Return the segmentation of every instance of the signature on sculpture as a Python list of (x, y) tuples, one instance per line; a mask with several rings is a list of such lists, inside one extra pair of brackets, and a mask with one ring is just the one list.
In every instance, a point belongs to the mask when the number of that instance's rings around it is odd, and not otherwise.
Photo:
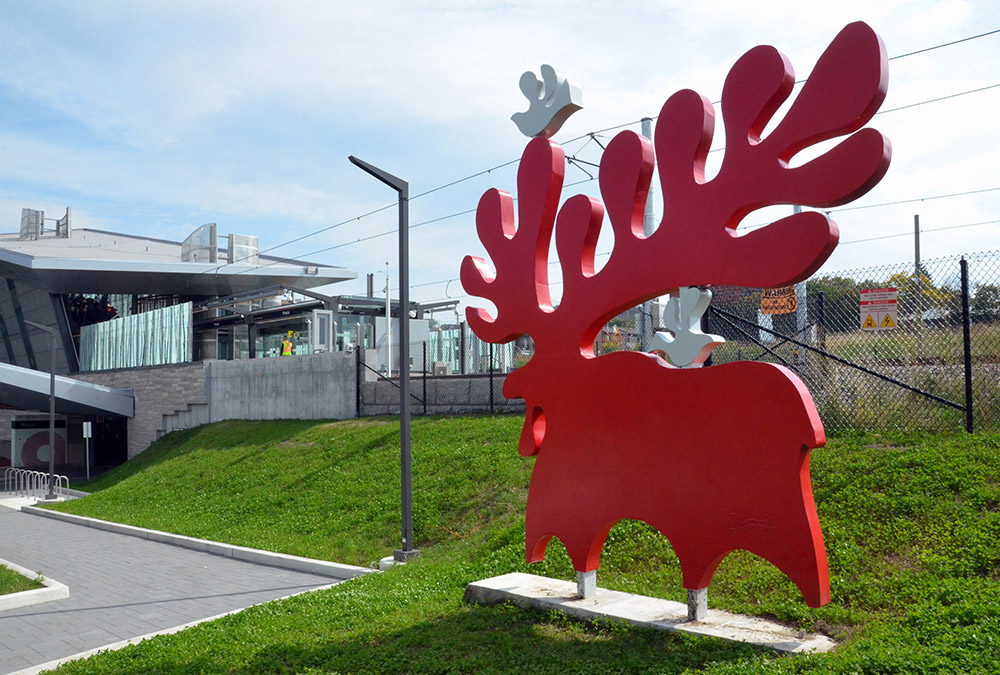
[(549, 64), (541, 65), (541, 81), (530, 70), (522, 74), (519, 83), (520, 89), (529, 102), (529, 109), (525, 112), (515, 114), (510, 118), (525, 136), (549, 138), (554, 135), (574, 112), (581, 110), (583, 106), (581, 89), (576, 83), (555, 70)]
[[(789, 61), (773, 47), (759, 46), (740, 57), (727, 76), (722, 96), (726, 149), (718, 174), (706, 180), (705, 164), (714, 131), (715, 110), (709, 100), (690, 89), (677, 92), (663, 104), (652, 141), (627, 130), (610, 141), (600, 162), (599, 183), (602, 200), (574, 194), (560, 206), (566, 160), (561, 146), (542, 136), (527, 142), (517, 173), (518, 200), (495, 188), (482, 195), (476, 214), (477, 232), (492, 261), (466, 256), (460, 278), (467, 293), (493, 301), (497, 315), (473, 307), (466, 311), (470, 327), (484, 340), (500, 344), (530, 333), (536, 346), (532, 359), (505, 379), (504, 396), (526, 400), (526, 416), (518, 447), (521, 455), (537, 455), (528, 496), (525, 543), (528, 562), (541, 561), (550, 540), (557, 536), (573, 561), (582, 595), (593, 591), (604, 538), (619, 519), (642, 519), (669, 539), (680, 561), (692, 619), (705, 612), (705, 591), (722, 559), (736, 548), (750, 551), (775, 565), (797, 585), (809, 606), (821, 606), (831, 598), (827, 559), (809, 477), (809, 450), (825, 444), (825, 433), (808, 389), (791, 371), (776, 364), (740, 361), (702, 368), (679, 368), (650, 353), (616, 352), (596, 357), (593, 342), (610, 318), (653, 297), (679, 292), (667, 350), (694, 350), (693, 364), (715, 340), (696, 336), (693, 318), (707, 301), (697, 287), (726, 284), (768, 288), (794, 284), (809, 277), (832, 253), (840, 236), (835, 224), (821, 211), (803, 211), (737, 237), (737, 225), (754, 210), (777, 204), (797, 204), (824, 209), (850, 202), (874, 188), (889, 167), (890, 145), (878, 131), (864, 127), (885, 99), (888, 61), (882, 40), (863, 22), (847, 25), (826, 49), (784, 116), (765, 137), (762, 133), (796, 83)], [(665, 208), (661, 224), (649, 237), (643, 231), (643, 214), (654, 171), (654, 157)], [(553, 234), (562, 269), (563, 296), (557, 306), (549, 295), (548, 258)], [(595, 266), (596, 248), (606, 209), (614, 236), (612, 253), (600, 271)], [(799, 151), (836, 137), (845, 137), (817, 156), (792, 168), (789, 163)]]

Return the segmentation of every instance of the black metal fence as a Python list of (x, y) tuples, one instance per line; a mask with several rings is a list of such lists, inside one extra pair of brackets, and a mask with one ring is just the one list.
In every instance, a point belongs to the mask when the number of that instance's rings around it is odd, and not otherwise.
[[(780, 315), (761, 312), (761, 288), (717, 287), (703, 328), (727, 340), (713, 351), (712, 364), (748, 359), (778, 363), (791, 369), (808, 385), (827, 430), (917, 430), (974, 429), (978, 431), (1000, 431), (1000, 251), (817, 275), (795, 288), (795, 310)], [(528, 362), (533, 349), (529, 338), (505, 346), (476, 342), (465, 326), (457, 326), (458, 341), (439, 330), (438, 339), (452, 340), (452, 353), (460, 353), (459, 368), (443, 364), (444, 342), (412, 345), (411, 350), (426, 350), (426, 372), (413, 372), (413, 411), (419, 413), (524, 411), (523, 403), (502, 398), (502, 381), (506, 373)], [(650, 349), (653, 335), (662, 329), (662, 308), (652, 302), (613, 319), (595, 340), (595, 353)], [(398, 389), (370, 372), (359, 388), (359, 414), (391, 414), (398, 411)], [(895, 312), (882, 311), (889, 305), (861, 305), (862, 297), (877, 289), (894, 289)], [(395, 396), (394, 410), (387, 398)]]
[[(412, 414), (489, 414), (503, 412), (524, 412), (525, 406), (522, 400), (504, 398), (502, 391), (506, 374), (528, 360), (528, 355), (515, 366), (512, 357), (515, 345), (494, 345), (482, 342), (470, 333), (465, 339), (473, 345), (467, 350), (468, 358), (461, 358), (458, 364), (452, 364), (434, 359), (434, 345), (431, 341), (410, 344), (410, 353), (418, 356), (412, 359), (413, 363), (426, 365), (410, 369), (410, 401)], [(400, 414), (400, 395), (398, 375), (387, 377), (385, 372), (365, 360), (375, 361), (377, 357), (373, 350), (356, 352), (357, 364), (357, 416), (390, 415)], [(461, 363), (466, 364), (466, 372), (462, 372)], [(478, 352), (479, 342), (483, 346), (482, 353)]]

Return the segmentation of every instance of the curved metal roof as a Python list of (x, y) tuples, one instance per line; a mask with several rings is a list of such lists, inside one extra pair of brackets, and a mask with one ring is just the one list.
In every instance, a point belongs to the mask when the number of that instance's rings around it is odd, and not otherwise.
[(17, 234), (0, 234), (0, 275), (55, 293), (131, 293), (216, 296), (229, 295), (278, 284), (309, 288), (356, 278), (358, 273), (347, 268), (319, 265), (269, 256), (260, 256), (260, 265), (189, 262), (180, 261), (181, 243), (96, 230), (76, 229), (69, 238), (44, 236), (36, 240), (20, 240)]

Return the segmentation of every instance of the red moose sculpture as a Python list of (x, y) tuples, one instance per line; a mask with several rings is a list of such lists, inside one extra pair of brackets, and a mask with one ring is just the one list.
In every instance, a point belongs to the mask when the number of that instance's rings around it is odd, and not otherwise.
[[(501, 344), (530, 333), (536, 346), (532, 359), (507, 377), (503, 394), (525, 399), (528, 412), (518, 446), (522, 456), (537, 455), (527, 505), (526, 550), (529, 562), (541, 560), (552, 536), (562, 540), (578, 573), (597, 570), (606, 533), (622, 518), (646, 521), (666, 536), (678, 554), (687, 590), (705, 589), (723, 558), (734, 549), (745, 549), (773, 563), (795, 583), (810, 606), (824, 605), (830, 596), (826, 556), (809, 476), (809, 451), (826, 443), (823, 428), (807, 388), (790, 370), (769, 363), (741, 362), (682, 370), (649, 353), (619, 352), (595, 357), (592, 344), (606, 322), (626, 309), (682, 287), (726, 284), (765, 288), (789, 285), (809, 277), (829, 256), (839, 240), (836, 225), (820, 212), (802, 212), (744, 234), (735, 230), (747, 213), (772, 204), (798, 204), (823, 208), (844, 204), (870, 191), (888, 169), (891, 145), (877, 130), (861, 129), (883, 102), (887, 85), (887, 60), (882, 40), (863, 22), (846, 26), (825, 51), (784, 118), (764, 139), (761, 132), (793, 89), (794, 77), (789, 61), (773, 47), (757, 46), (738, 60), (726, 79), (722, 100), (726, 139), (725, 158), (716, 178), (705, 181), (704, 167), (713, 134), (714, 114), (710, 101), (688, 89), (668, 98), (658, 118), (654, 143), (630, 131), (620, 133), (609, 144), (600, 163), (600, 188), (605, 204), (584, 195), (572, 196), (559, 208), (565, 165), (561, 146), (543, 137), (528, 142), (518, 172), (517, 222), (512, 195), (492, 188), (481, 197), (477, 213), (477, 231), (494, 264), (495, 274), (484, 260), (468, 256), (462, 263), (461, 280), (468, 293), (491, 300), (498, 309), (495, 318), (480, 308), (467, 311), (471, 328), (484, 340)], [(646, 238), (641, 223), (654, 166), (654, 144), (664, 205), (663, 222)], [(563, 300), (554, 308), (549, 295), (547, 268), (552, 230), (563, 270)], [(614, 233), (614, 251), (601, 271), (595, 271), (595, 249), (605, 207)], [(801, 149), (846, 134), (846, 140), (795, 168), (788, 164)]]

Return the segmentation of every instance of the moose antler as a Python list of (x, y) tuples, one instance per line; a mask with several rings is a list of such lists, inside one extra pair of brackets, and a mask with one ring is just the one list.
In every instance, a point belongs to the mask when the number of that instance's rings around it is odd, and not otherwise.
[[(721, 284), (772, 287), (798, 282), (812, 274), (834, 250), (839, 236), (835, 223), (819, 212), (798, 213), (743, 235), (735, 228), (752, 211), (778, 203), (828, 207), (849, 202), (871, 189), (887, 171), (891, 146), (877, 130), (860, 128), (876, 113), (887, 88), (887, 58), (882, 40), (863, 22), (846, 26), (825, 51), (787, 114), (763, 140), (762, 131), (793, 88), (794, 76), (788, 60), (772, 47), (757, 47), (740, 58), (727, 77), (721, 102), (726, 125), (726, 155), (717, 177), (706, 181), (703, 170), (715, 127), (711, 102), (690, 89), (673, 94), (663, 106), (654, 137), (665, 213), (661, 225), (650, 237), (643, 236), (642, 217), (652, 174), (654, 149), (648, 140), (632, 132), (621, 132), (610, 142), (601, 161), (599, 183), (614, 234), (613, 254), (599, 273), (594, 270), (594, 254), (604, 210), (600, 202), (582, 195), (570, 197), (559, 211), (555, 242), (563, 268), (564, 291), (559, 308), (552, 308), (548, 290), (547, 256), (564, 174), (564, 155), (557, 144), (536, 138), (525, 148), (518, 174), (518, 228), (514, 224), (512, 197), (495, 189), (483, 195), (476, 215), (479, 235), (497, 268), (495, 277), (484, 260), (468, 257), (463, 262), (461, 279), (468, 293), (492, 300), (499, 310), (495, 319), (483, 310), (469, 310), (469, 325), (485, 340), (504, 343), (530, 331), (538, 351), (570, 349), (589, 356), (594, 337), (608, 319), (629, 307), (682, 286)], [(794, 168), (788, 164), (798, 152), (819, 142), (852, 134), (822, 155)]]
[(482, 309), (468, 308), (467, 318), (473, 331), (484, 340), (497, 343), (508, 342), (528, 332), (525, 322), (535, 323), (530, 317), (553, 311), (548, 286), (548, 250), (565, 172), (564, 154), (560, 146), (543, 138), (536, 138), (528, 143), (523, 153), (518, 173), (518, 225), (515, 229), (513, 199), (509, 193), (495, 189), (488, 190), (481, 198), (477, 210), (476, 223), (480, 239), (494, 261), (503, 261), (494, 276), (485, 260), (468, 255), (463, 261), (460, 275), (463, 286), (470, 295), (494, 299), (502, 310), (495, 320)]

